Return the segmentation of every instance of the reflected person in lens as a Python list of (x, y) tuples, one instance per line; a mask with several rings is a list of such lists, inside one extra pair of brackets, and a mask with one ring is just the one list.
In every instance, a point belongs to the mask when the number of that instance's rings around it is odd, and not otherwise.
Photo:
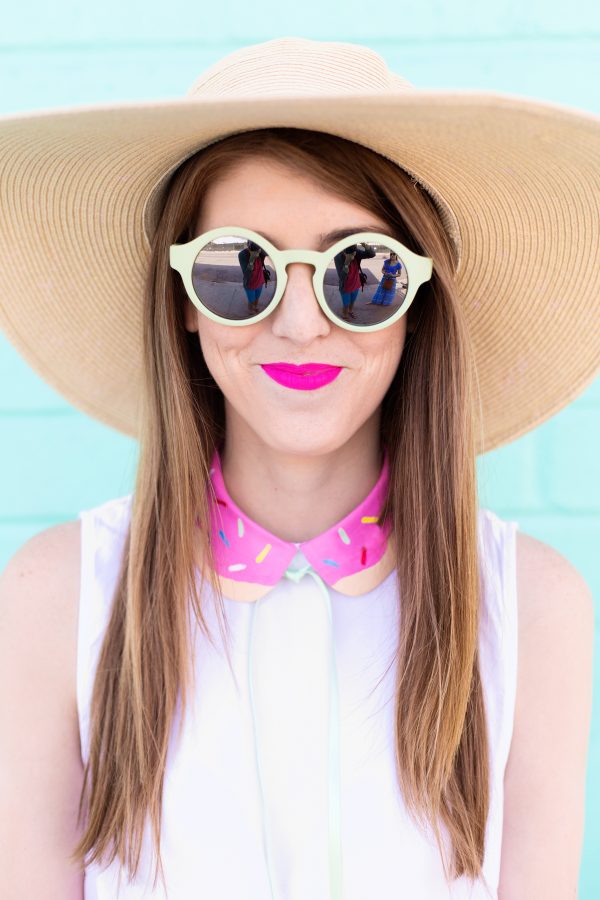
[(258, 301), (264, 285), (267, 281), (264, 262), (266, 257), (266, 252), (252, 241), (248, 240), (247, 247), (239, 252), (238, 258), (243, 274), (243, 285), (248, 301), (248, 315), (255, 315), (258, 311)]
[(351, 245), (335, 256), (335, 264), (339, 279), (339, 290), (342, 302), (342, 318), (347, 321), (357, 318), (353, 311), (353, 307), (359, 293), (367, 279), (366, 275), (361, 272), (360, 265), (361, 261), (366, 258), (374, 258), (376, 250), (364, 242), (359, 245)]
[(390, 256), (384, 261), (381, 272), (383, 276), (380, 281), (376, 291), (370, 303), (372, 305), (391, 306), (395, 299), (397, 285), (402, 273), (403, 267), (397, 255), (394, 251), (390, 251)]

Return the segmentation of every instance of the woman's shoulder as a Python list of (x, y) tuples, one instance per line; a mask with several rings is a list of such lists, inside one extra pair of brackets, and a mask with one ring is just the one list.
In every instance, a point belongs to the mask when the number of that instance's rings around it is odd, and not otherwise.
[(553, 546), (523, 531), (518, 521), (510, 518), (505, 518), (489, 508), (482, 507), (478, 509), (480, 530), (489, 534), (493, 534), (496, 541), (514, 532), (517, 570), (525, 578), (532, 578), (536, 580), (550, 572), (552, 580), (558, 573), (562, 577), (569, 577), (581, 580), (582, 576), (571, 562)]
[(75, 683), (72, 677), (76, 663), (83, 559), (85, 548), (83, 542), (84, 528), (92, 515), (116, 526), (123, 517), (126, 498), (118, 498), (81, 513), (75, 518), (45, 528), (35, 534), (20, 546), (9, 560), (0, 577), (0, 616), (5, 626), (5, 638), (14, 646), (25, 646), (40, 664), (55, 672), (68, 695), (66, 701), (75, 701)]
[(517, 558), (517, 575), (520, 589), (528, 599), (527, 606), (522, 610), (527, 618), (536, 618), (543, 609), (547, 609), (549, 601), (563, 606), (567, 603), (566, 592), (582, 598), (580, 602), (585, 603), (585, 595), (591, 596), (590, 589), (580, 572), (572, 562), (551, 545), (542, 541), (520, 530), (517, 536), (516, 552)]
[(37, 660), (42, 659), (54, 670), (59, 666), (62, 670), (61, 682), (73, 700), (75, 688), (72, 675), (75, 668), (82, 575), (85, 557), (90, 551), (90, 542), (84, 543), (85, 530), (92, 524), (96, 537), (99, 527), (116, 535), (122, 535), (129, 516), (131, 495), (125, 495), (84, 510), (75, 518), (42, 529), (21, 545), (9, 560), (0, 575), (0, 616), (5, 627), (4, 632), (5, 638), (13, 647), (26, 645), (31, 652), (34, 646)]
[(562, 554), (551, 545), (523, 531), (518, 521), (504, 518), (488, 508), (479, 508), (479, 536), (488, 552), (494, 551), (497, 562), (504, 567), (504, 573), (513, 578), (518, 604), (520, 629), (528, 627), (553, 605), (564, 607), (566, 594), (581, 598), (579, 602), (585, 606), (585, 595), (592, 596), (589, 588), (578, 569)]
[(79, 593), (81, 528), (78, 518), (50, 526), (38, 532), (21, 545), (9, 560), (0, 577), (0, 613), (6, 622), (7, 616), (13, 627), (23, 633), (27, 631), (44, 637), (39, 646), (51, 648), (55, 640), (61, 644), (58, 657), (68, 663), (73, 655)]
[(23, 709), (32, 709), (40, 705), (54, 708), (58, 697), (61, 710), (72, 717), (76, 707), (76, 686), (73, 676), (76, 666), (81, 553), (80, 548), (80, 522), (74, 519), (48, 527), (35, 534), (17, 549), (0, 575), (0, 654), (3, 676), (9, 678), (8, 684), (18, 685)]
[[(77, 805), (81, 788), (82, 770), (77, 722), (75, 673), (76, 669), (80, 560), (80, 522), (73, 520), (48, 527), (34, 535), (17, 549), (0, 575), (0, 732), (11, 736), (0, 748), (0, 767), (9, 774), (0, 814), (11, 816), (11, 833), (2, 859), (7, 862), (10, 853), (10, 868), (14, 873), (28, 864), (23, 847), (34, 854), (42, 869), (50, 869), (73, 886), (76, 876), (65, 862), (75, 839), (75, 825), (70, 811)], [(50, 843), (39, 836), (57, 835), (56, 840)], [(35, 754), (35, 766), (31, 766), (31, 751)]]
[(525, 629), (549, 608), (550, 604), (562, 605), (565, 590), (582, 598), (580, 602), (586, 605), (582, 595), (590, 594), (589, 588), (578, 569), (553, 546), (523, 531), (517, 520), (505, 518), (488, 508), (479, 508), (479, 539), (484, 552), (484, 563), (489, 571), (491, 565), (498, 570), (506, 588), (508, 580), (518, 601), (519, 629)]
[[(516, 543), (516, 566), (518, 609), (518, 658), (514, 726), (504, 781), (504, 834), (500, 882), (512, 880), (512, 874), (527, 858), (530, 878), (542, 880), (547, 869), (547, 854), (539, 854), (539, 846), (550, 847), (552, 859), (559, 860), (563, 871), (570, 867), (573, 885), (580, 855), (584, 813), (585, 782), (591, 711), (594, 610), (591, 590), (577, 568), (554, 547), (528, 534), (519, 532)], [(561, 811), (560, 823), (548, 813), (550, 807)], [(573, 824), (566, 841), (563, 820)]]

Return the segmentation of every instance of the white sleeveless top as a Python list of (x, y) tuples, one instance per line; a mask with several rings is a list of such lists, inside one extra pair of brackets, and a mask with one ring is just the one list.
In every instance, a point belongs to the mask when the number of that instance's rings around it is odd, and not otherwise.
[[(258, 787), (248, 681), (249, 629), (253, 603), (223, 599), (230, 628), (233, 677), (226, 658), (211, 597), (202, 600), (216, 648), (195, 628), (196, 691), (188, 710), (181, 742), (176, 744), (174, 727), (165, 771), (161, 849), (168, 894), (159, 876), (153, 891), (154, 858), (150, 831), (147, 824), (138, 874), (132, 883), (116, 858), (108, 868), (92, 862), (85, 870), (84, 900), (189, 900), (193, 897), (226, 900), (329, 900), (327, 770), (329, 625), (319, 586), (307, 575), (297, 583), (284, 578), (262, 598), (255, 611), (253, 662), (254, 707), (258, 718), (264, 782), (262, 794)], [(339, 692), (341, 824), (344, 900), (396, 900), (400, 896), (418, 900), (497, 900), (503, 819), (503, 780), (513, 729), (517, 671), (516, 522), (503, 520), (489, 510), (479, 509), (478, 528), (484, 592), (479, 641), (479, 660), (488, 720), (492, 782), (490, 810), (486, 828), (483, 880), (472, 881), (463, 876), (447, 884), (433, 831), (415, 827), (405, 809), (395, 774), (394, 714), (395, 653), (399, 628), (396, 572), (370, 592), (354, 597), (329, 589)], [(108, 619), (130, 512), (131, 494), (81, 512), (82, 558), (77, 660), (77, 697), (82, 759), (86, 763), (89, 751), (89, 706), (98, 657)], [(266, 817), (272, 837), (272, 885), (264, 853), (263, 831)]]

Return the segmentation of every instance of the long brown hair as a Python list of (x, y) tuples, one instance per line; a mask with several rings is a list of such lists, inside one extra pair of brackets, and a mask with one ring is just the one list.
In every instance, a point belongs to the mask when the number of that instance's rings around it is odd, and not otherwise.
[[(225, 432), (223, 398), (204, 361), (196, 335), (184, 328), (185, 291), (169, 264), (169, 244), (192, 239), (205, 189), (251, 155), (265, 156), (315, 180), (321, 186), (387, 219), (390, 233), (414, 251), (434, 258), (432, 281), (422, 287), (408, 313), (414, 331), (408, 335), (398, 368), (381, 406), (381, 441), (389, 453), (390, 483), (382, 518), (389, 518), (396, 535), (397, 569), (402, 611), (397, 657), (396, 712), (396, 759), (399, 787), (415, 824), (432, 824), (447, 877), (483, 878), (484, 837), (489, 805), (489, 766), (486, 719), (478, 659), (480, 586), (477, 550), (477, 502), (475, 437), (476, 383), (468, 335), (454, 285), (452, 247), (433, 199), (411, 176), (389, 160), (365, 147), (332, 135), (293, 128), (273, 128), (232, 135), (193, 154), (171, 176), (152, 243), (144, 308), (144, 372), (139, 459), (130, 521), (110, 618), (101, 649), (92, 698), (90, 752), (86, 766), (79, 813), (86, 809), (86, 828), (72, 858), (84, 861), (118, 859), (136, 875), (146, 817), (150, 818), (158, 868), (164, 878), (160, 849), (161, 800), (168, 741), (179, 703), (182, 723), (194, 672), (188, 626), (192, 611), (206, 637), (212, 640), (202, 609), (204, 577), (198, 585), (196, 564), (200, 561), (217, 599), (220, 633), (228, 630), (206, 530), (193, 525), (210, 521), (206, 491), (212, 454)], [(439, 823), (447, 827), (452, 851), (448, 867)]]

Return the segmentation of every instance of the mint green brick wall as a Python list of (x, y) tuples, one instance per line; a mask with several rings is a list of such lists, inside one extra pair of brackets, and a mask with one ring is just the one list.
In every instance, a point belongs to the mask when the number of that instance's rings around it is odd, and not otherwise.
[[(183, 0), (160, 5), (152, 0), (123, 3), (111, 0), (97, 6), (64, 0), (48, 5), (36, 0), (26, 6), (15, 4), (3, 11), (0, 39), (0, 115), (43, 108), (182, 95), (202, 70), (238, 46), (287, 35), (365, 43), (382, 55), (391, 67), (421, 87), (490, 90), (533, 96), (600, 114), (600, 7), (589, 0), (577, 0), (566, 6), (556, 0), (505, 0), (497, 3), (384, 0), (372, 8), (360, 3), (327, 5), (311, 0), (295, 5), (257, 0), (251, 7), (238, 2), (220, 2), (215, 10)], [(0, 335), (0, 568), (28, 537), (48, 525), (74, 517), (79, 510), (132, 490), (138, 445), (78, 412), (38, 378)], [(598, 473), (600, 426), (600, 382), (598, 378), (580, 397), (533, 432), (478, 460), (480, 502), (504, 517), (518, 519), (522, 529), (555, 547), (579, 569), (600, 602), (600, 481)], [(579, 893), (580, 900), (600, 897), (600, 868), (593, 848), (600, 846), (600, 664), (596, 663), (593, 720), (588, 774), (586, 830)]]

